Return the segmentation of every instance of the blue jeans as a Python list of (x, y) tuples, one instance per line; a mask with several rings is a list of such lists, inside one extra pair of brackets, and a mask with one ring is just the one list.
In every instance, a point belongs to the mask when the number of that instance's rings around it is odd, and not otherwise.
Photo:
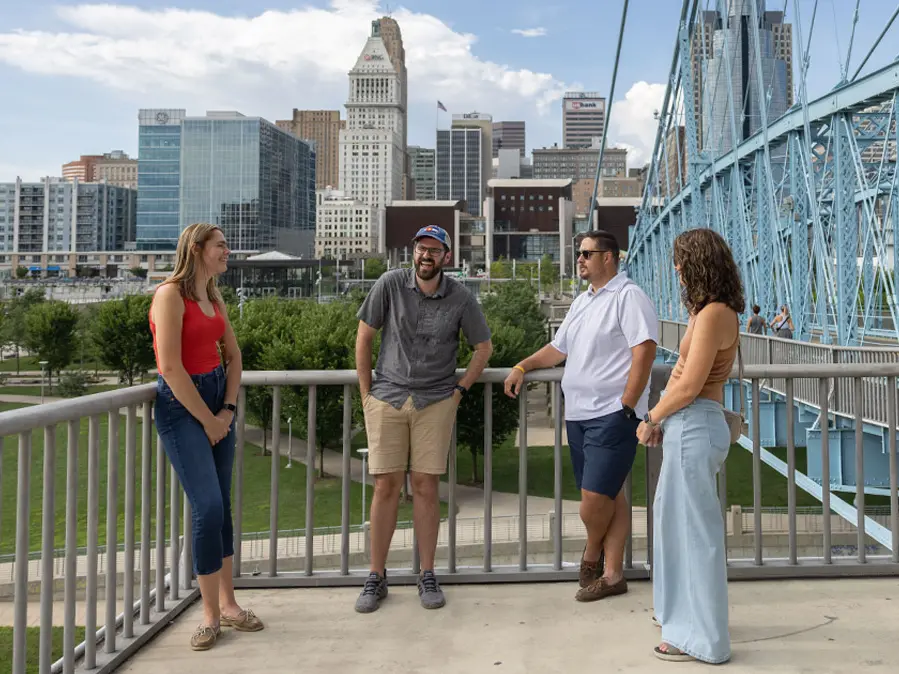
[[(215, 573), (222, 568), (222, 560), (234, 554), (233, 531), (230, 496), (235, 447), (235, 433), (233, 424), (227, 436), (214, 446), (210, 444), (203, 427), (175, 397), (167, 383), (158, 376), (155, 415), (157, 430), (168, 458), (179, 479), (192, 508), (194, 573), (199, 576)], [(190, 376), (201, 397), (213, 413), (217, 413), (223, 408), (225, 392), (226, 374), (220, 365), (212, 372)]]
[(654, 501), (652, 576), (655, 614), (662, 626), (662, 641), (702, 661), (716, 664), (730, 659), (731, 647), (728, 626), (728, 596), (724, 522), (717, 491), (716, 476), (727, 456), (730, 442), (729, 430), (720, 403), (711, 400), (698, 399), (663, 421), (663, 462)]

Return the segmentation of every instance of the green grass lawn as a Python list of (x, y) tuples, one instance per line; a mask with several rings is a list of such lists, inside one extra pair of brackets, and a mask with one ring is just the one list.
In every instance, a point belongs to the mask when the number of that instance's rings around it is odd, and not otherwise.
[[(75, 362), (71, 363), (65, 370), (77, 370), (82, 369), (93, 372), (98, 369), (102, 371), (108, 369), (103, 364), (91, 361), (85, 361), (83, 366), (77, 353), (76, 355)], [(41, 368), (39, 363), (39, 359), (35, 357), (20, 356), (19, 361), (18, 371), (26, 372), (27, 371), (39, 372)], [(4, 351), (4, 358), (0, 363), (0, 372), (9, 374), (17, 371), (16, 359), (14, 355), (10, 355), (10, 351)]]
[[(30, 674), (37, 674), (39, 667), (39, 643), (40, 627), (28, 627), (26, 631), (26, 666), (25, 673)], [(12, 670), (13, 642), (13, 627), (0, 627), (0, 674), (10, 674)], [(52, 627), (51, 663), (62, 657), (63, 653), (63, 641), (64, 631), (63, 627)], [(75, 627), (75, 645), (84, 640), (85, 631), (84, 627)]]
[[(269, 530), (271, 456), (262, 456), (260, 447), (247, 443), (244, 452), (244, 484), (243, 529), (245, 533)], [(279, 506), (279, 530), (298, 529), (305, 527), (305, 495), (306, 467), (296, 461), (288, 471), (286, 457), (280, 457)], [(18, 437), (7, 437), (3, 444), (2, 497), (2, 520), (0, 524), (0, 554), (13, 554), (15, 547), (16, 497), (18, 454)], [(43, 433), (34, 433), (32, 440), (30, 519), (30, 550), (40, 550), (43, 464)], [(316, 527), (339, 526), (341, 522), (341, 479), (328, 477), (316, 483), (314, 507)], [(56, 429), (55, 503), (55, 545), (63, 548), (65, 536), (66, 428), (63, 424)], [(78, 544), (86, 545), (87, 473), (88, 420), (81, 421), (78, 462)], [(107, 419), (105, 415), (100, 420), (99, 491), (100, 495), (99, 532), (101, 545), (106, 541)], [(118, 543), (123, 543), (125, 417), (120, 423), (118, 508), (119, 512)], [(360, 524), (362, 508), (361, 484), (352, 482), (350, 510), (353, 523)], [(136, 460), (136, 520), (139, 528), (141, 483), (140, 470), (140, 425), (138, 421), (138, 448)], [(155, 435), (151, 457), (151, 505), (155, 510), (156, 465)], [(412, 521), (412, 509), (410, 504), (400, 504), (399, 521)], [(12, 404), (0, 404), (0, 412), (21, 406)], [(366, 496), (370, 510), (372, 490), (368, 488)], [(155, 516), (150, 529), (155, 537)], [(166, 481), (170, 480), (170, 472), (167, 468)]]
[[(41, 396), (41, 387), (30, 385), (14, 386), (0, 386), (0, 395)], [(114, 390), (116, 390), (123, 387), (119, 385), (95, 385), (87, 387), (86, 394), (90, 394)], [(44, 395), (51, 397), (58, 397), (61, 395), (54, 389), (56, 387), (44, 386)]]

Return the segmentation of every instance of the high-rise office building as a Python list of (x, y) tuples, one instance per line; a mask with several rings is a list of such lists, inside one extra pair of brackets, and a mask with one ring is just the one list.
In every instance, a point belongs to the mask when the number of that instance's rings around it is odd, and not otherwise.
[(142, 250), (171, 250), (184, 227), (197, 221), (220, 225), (234, 250), (279, 250), (290, 253), (311, 255), (314, 243), (315, 219), (315, 154), (310, 145), (262, 118), (245, 116), (235, 112), (210, 112), (204, 117), (188, 117), (184, 110), (141, 110), (138, 200), (137, 249)]
[[(732, 0), (727, 15), (715, 15), (711, 55), (703, 66), (701, 146), (716, 155), (730, 151), (734, 145), (732, 117), (736, 120), (736, 143), (741, 142), (759, 130), (762, 124), (761, 98), (767, 101), (767, 119), (769, 123), (785, 113), (792, 104), (792, 25), (783, 23), (783, 12), (765, 12), (765, 0)], [(760, 50), (762, 73), (760, 82), (753, 48), (756, 38)]]
[(394, 65), (385, 43), (381, 36), (381, 22), (373, 21), (371, 34), (350, 74), (350, 93), (346, 104), (347, 114), (346, 128), (340, 132), (339, 188), (348, 198), (360, 201), (372, 207), (379, 231), (368, 238), (377, 242), (377, 252), (383, 252), (384, 238), (383, 226), (385, 209), (393, 200), (401, 200), (404, 192), (404, 173), (407, 163), (404, 142), (406, 135), (406, 111), (403, 103), (404, 91), (403, 72)]
[(566, 92), (563, 98), (563, 148), (590, 148), (594, 143), (596, 138), (601, 138), (605, 127), (606, 109), (606, 101), (600, 94), (592, 92)]
[(405, 57), (405, 51), (400, 27), (396, 20), (391, 17), (383, 17), (377, 20), (377, 29), (386, 48), (390, 60), (397, 72), (399, 79), (400, 103), (404, 118), (402, 138), (403, 162), (403, 199), (413, 199), (415, 190), (413, 182), (411, 159), (408, 154), (408, 125), (407, 121), (408, 109), (408, 78)]
[[(453, 114), (451, 130), (466, 129), (477, 129), (480, 133), (480, 138), (478, 142), (480, 149), (480, 166), (479, 177), (481, 184), (478, 189), (480, 196), (477, 203), (469, 201), (467, 206), (469, 214), (480, 215), (483, 207), (483, 200), (487, 192), (487, 181), (491, 178), (493, 171), (493, 120), (491, 115), (478, 112)], [(472, 145), (471, 135), (466, 136), (466, 153)], [(452, 140), (454, 151), (458, 151), (458, 146), (453, 135)], [(472, 174), (466, 169), (466, 183)], [(453, 179), (454, 183), (459, 184), (458, 176)], [(445, 198), (466, 198), (461, 196), (451, 196)], [(469, 160), (466, 155), (466, 167)], [(468, 188), (467, 193), (473, 193)]]
[[(568, 179), (575, 181), (586, 179), (595, 179), (600, 152), (599, 147), (574, 149), (553, 147), (533, 150), (533, 179)], [(627, 150), (620, 148), (606, 148), (603, 154), (603, 164), (600, 178), (626, 177)]]
[[(18, 180), (13, 183), (0, 183), (0, 251), (15, 253), (32, 253), (124, 250), (125, 242), (134, 240), (137, 195), (135, 190), (103, 183), (83, 183), (76, 179), (45, 178), (41, 182), (29, 183)], [(32, 271), (60, 271), (56, 268)]]
[(137, 250), (161, 250), (174, 249), (182, 229), (180, 214), (181, 124), (186, 115), (186, 109), (140, 109), (139, 116), (138, 192), (137, 203)]
[(518, 149), (523, 158), (526, 152), (526, 127), (524, 121), (502, 121), (493, 123), (492, 136), (492, 153), (493, 158), (499, 158), (499, 150), (504, 149)]
[[(480, 216), (486, 193), (487, 180), (484, 171), (483, 157), (485, 152), (491, 154), (491, 146), (485, 138), (483, 128), (453, 128), (449, 130), (437, 130), (436, 169), (436, 198), (441, 201), (462, 200), (466, 201), (466, 212), (475, 216)], [(492, 157), (489, 169), (492, 173)]]
[(436, 162), (436, 151), (431, 148), (424, 148), (416, 146), (409, 146), (408, 152), (412, 169), (412, 176), (416, 201), (428, 201), (436, 199), (436, 176), (435, 172)]
[(221, 227), (232, 248), (236, 250), (277, 251), (308, 256), (313, 254), (315, 227), (315, 155), (310, 145), (264, 119), (244, 116), (237, 112), (209, 112), (206, 117), (187, 117), (182, 123), (180, 216), (184, 226), (197, 222), (209, 222)]
[(326, 189), (316, 191), (316, 220), (315, 257), (320, 258), (352, 259), (370, 253), (375, 245), (371, 238), (373, 232), (372, 211), (371, 207), (356, 200), (347, 198), (341, 191)]
[(275, 121), (277, 126), (301, 139), (313, 144), (316, 156), (316, 189), (336, 188), (339, 180), (339, 145), (340, 131), (345, 128), (345, 120), (340, 120), (340, 110), (303, 110), (293, 109), (292, 119)]

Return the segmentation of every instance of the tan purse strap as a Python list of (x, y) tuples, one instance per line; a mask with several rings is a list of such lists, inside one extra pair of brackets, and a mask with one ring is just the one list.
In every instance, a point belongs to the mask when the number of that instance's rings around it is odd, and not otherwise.
[(738, 321), (738, 370), (740, 393), (740, 415), (745, 418), (746, 403), (745, 400), (744, 373), (744, 366), (741, 348), (741, 334), (739, 330), (739, 318)]

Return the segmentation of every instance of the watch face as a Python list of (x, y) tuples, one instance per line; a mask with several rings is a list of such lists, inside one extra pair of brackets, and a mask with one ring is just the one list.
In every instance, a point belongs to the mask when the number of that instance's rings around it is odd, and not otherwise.
[(167, 124), (169, 121), (169, 115), (165, 112), (158, 112), (155, 117), (158, 124)]

